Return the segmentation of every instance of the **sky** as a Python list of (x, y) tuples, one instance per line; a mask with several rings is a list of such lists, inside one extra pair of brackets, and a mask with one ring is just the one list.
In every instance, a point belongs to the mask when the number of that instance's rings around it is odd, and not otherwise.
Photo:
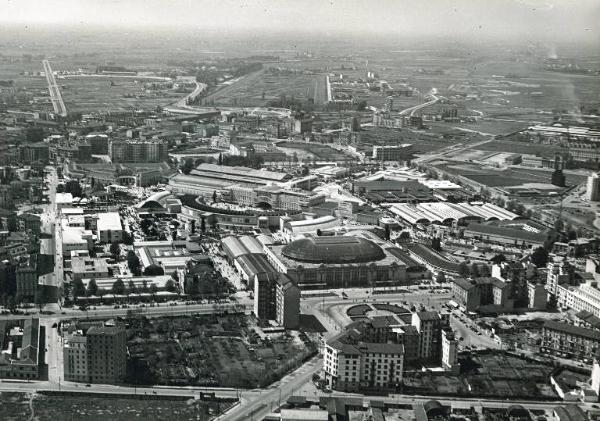
[(574, 40), (600, 41), (600, 0), (209, 0), (0, 0), (0, 23), (9, 23), (32, 27), (43, 25), (68, 25), (74, 29), (84, 26), (166, 27), (184, 30), (191, 28), (231, 32), (258, 31), (271, 32), (276, 31), (367, 34), (397, 34), (411, 36), (431, 35), (436, 36), (454, 35), (475, 38), (495, 37), (500, 38), (556, 38)]

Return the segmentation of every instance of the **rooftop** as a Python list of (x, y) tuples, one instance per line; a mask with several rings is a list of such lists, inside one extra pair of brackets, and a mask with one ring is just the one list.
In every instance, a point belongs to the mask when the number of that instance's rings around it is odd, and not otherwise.
[(117, 212), (107, 212), (98, 214), (98, 219), (97, 223), (98, 231), (115, 231), (122, 230), (120, 214)]
[(285, 246), (282, 250), (282, 254), (287, 257), (295, 260), (316, 263), (358, 263), (376, 261), (385, 258), (385, 254), (379, 246), (371, 241), (361, 237), (343, 236), (327, 236), (325, 237), (308, 237), (296, 240)]

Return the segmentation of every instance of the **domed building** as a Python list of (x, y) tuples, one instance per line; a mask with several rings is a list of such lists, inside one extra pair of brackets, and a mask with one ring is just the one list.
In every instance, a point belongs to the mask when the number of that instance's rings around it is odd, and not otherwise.
[(334, 236), (309, 236), (295, 240), (286, 245), (272, 245), (267, 247), (266, 254), (271, 264), (281, 272), (285, 273), (298, 284), (301, 289), (317, 289), (386, 286), (398, 286), (406, 283), (406, 265), (383, 247), (386, 243), (382, 240), (377, 240), (359, 235), (338, 235)]
[(380, 246), (369, 240), (360, 237), (338, 236), (326, 236), (324, 237), (310, 237), (299, 239), (285, 246), (282, 250), (282, 254), (291, 259), (298, 261), (314, 263), (334, 264), (351, 263), (362, 263), (376, 261), (385, 258), (385, 254)]

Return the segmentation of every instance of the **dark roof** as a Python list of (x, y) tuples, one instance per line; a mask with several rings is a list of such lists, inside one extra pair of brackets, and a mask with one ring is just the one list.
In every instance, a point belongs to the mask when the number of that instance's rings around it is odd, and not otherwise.
[(590, 329), (574, 326), (566, 323), (562, 323), (551, 320), (544, 321), (544, 328), (547, 329), (567, 333), (576, 336), (582, 337), (590, 339), (597, 341), (600, 341), (600, 332)]
[(440, 320), (439, 314), (437, 312), (431, 311), (423, 311), (417, 313), (420, 319), (423, 320)]
[(426, 402), (425, 402), (423, 406), (425, 411), (428, 416), (436, 415), (440, 414), (444, 412), (444, 409), (440, 402), (436, 400), (431, 400)]
[(505, 237), (514, 238), (518, 240), (521, 240), (540, 243), (544, 243), (548, 237), (547, 233), (537, 233), (521, 229), (506, 227), (508, 226), (500, 226), (493, 224), (470, 223), (467, 227), (466, 230), (474, 233), (488, 235), (495, 235)]
[(255, 275), (261, 273), (273, 273), (277, 272), (275, 268), (270, 264), (268, 260), (264, 254), (246, 254), (238, 257), (238, 261), (240, 265), (245, 266), (249, 272)]
[(600, 318), (599, 318), (591, 313), (591, 312), (583, 310), (576, 314), (576, 318), (577, 317), (582, 320), (591, 325), (593, 328), (600, 329)]
[(101, 326), (93, 326), (88, 329), (86, 333), (86, 335), (114, 335), (119, 334), (119, 333), (124, 331), (124, 328), (121, 326), (110, 326), (105, 325)]
[(558, 406), (554, 408), (554, 411), (557, 416), (558, 421), (585, 421), (590, 419), (581, 408), (577, 405), (564, 405), (562, 406)]
[(345, 236), (328, 236), (326, 237), (309, 237), (296, 240), (285, 246), (282, 250), (282, 254), (287, 257), (294, 260), (316, 263), (328, 263), (332, 264), (349, 263), (359, 263), (375, 261), (383, 259), (386, 255), (378, 245), (371, 241), (361, 237)]
[(514, 417), (519, 417), (528, 416), (529, 412), (523, 406), (519, 405), (511, 405), (511, 406), (507, 408), (507, 415)]

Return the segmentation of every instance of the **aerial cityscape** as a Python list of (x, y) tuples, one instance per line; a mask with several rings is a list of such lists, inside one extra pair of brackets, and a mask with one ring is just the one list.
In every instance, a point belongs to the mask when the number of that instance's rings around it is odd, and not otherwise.
[(0, 0), (0, 420), (399, 421), (600, 421), (600, 3), (595, 0), (377, 1), (302, 1)]

